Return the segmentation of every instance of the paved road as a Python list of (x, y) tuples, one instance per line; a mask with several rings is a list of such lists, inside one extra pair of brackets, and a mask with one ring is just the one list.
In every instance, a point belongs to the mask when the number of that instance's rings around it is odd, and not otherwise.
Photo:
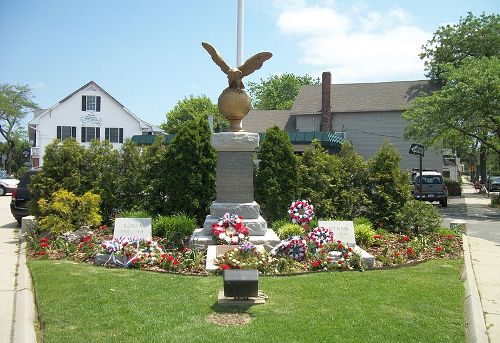
[(450, 197), (447, 208), (438, 207), (443, 217), (444, 226), (449, 227), (450, 220), (458, 219), (465, 220), (467, 224), (467, 235), (491, 241), (496, 243), (500, 243), (500, 210), (489, 207), (490, 199), (487, 195), (478, 194), (470, 184), (464, 182), (463, 189), (463, 197)]

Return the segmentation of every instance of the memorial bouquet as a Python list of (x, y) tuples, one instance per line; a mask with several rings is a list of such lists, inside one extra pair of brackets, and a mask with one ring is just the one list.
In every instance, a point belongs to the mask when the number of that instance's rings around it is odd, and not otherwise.
[(221, 270), (232, 269), (256, 269), (262, 271), (264, 270), (266, 265), (270, 263), (271, 259), (265, 251), (259, 251), (255, 245), (250, 242), (244, 242), (243, 244), (228, 251), (223, 255), (217, 258), (215, 262)]
[(212, 233), (218, 244), (229, 245), (238, 245), (249, 240), (249, 229), (245, 225), (242, 217), (237, 215), (233, 214), (226, 213), (223, 218), (221, 218), (216, 222), (212, 226)]
[(309, 202), (305, 200), (298, 200), (293, 202), (290, 207), (288, 211), (293, 223), (300, 224), (307, 224), (313, 219), (314, 213), (313, 205), (309, 204)]

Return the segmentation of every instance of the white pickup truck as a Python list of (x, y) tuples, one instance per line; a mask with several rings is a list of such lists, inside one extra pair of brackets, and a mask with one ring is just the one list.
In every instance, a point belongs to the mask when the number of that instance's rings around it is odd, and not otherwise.
[(422, 171), (422, 190), (420, 187), (420, 173), (417, 173), (414, 180), (414, 198), (418, 200), (430, 201), (431, 202), (435, 201), (439, 201), (443, 207), (447, 207), (447, 202), (448, 192), (447, 188), (444, 183), (444, 179), (440, 173), (435, 171)]

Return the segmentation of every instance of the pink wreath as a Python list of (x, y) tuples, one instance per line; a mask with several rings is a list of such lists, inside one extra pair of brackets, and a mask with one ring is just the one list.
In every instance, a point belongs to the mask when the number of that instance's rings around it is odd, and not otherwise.
[(316, 227), (318, 228), (314, 228), (309, 234), (308, 237), (313, 241), (316, 246), (320, 248), (325, 244), (334, 241), (334, 237), (332, 232), (327, 228), (321, 227)]
[(314, 216), (314, 212), (313, 207), (308, 201), (304, 200), (298, 200), (293, 202), (288, 211), (293, 223), (300, 224), (306, 224), (310, 222)]

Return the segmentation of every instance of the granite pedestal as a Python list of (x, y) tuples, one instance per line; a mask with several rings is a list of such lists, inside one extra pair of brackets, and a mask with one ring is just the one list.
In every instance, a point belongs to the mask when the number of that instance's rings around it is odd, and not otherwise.
[(240, 132), (224, 132), (212, 134), (211, 143), (217, 152), (216, 186), (217, 192), (216, 200), (211, 204), (210, 213), (206, 219), (202, 228), (194, 231), (190, 241), (191, 246), (206, 247), (217, 243), (212, 237), (211, 229), (212, 224), (228, 213), (235, 214), (243, 217), (244, 221), (250, 232), (250, 241), (256, 244), (261, 244), (270, 248), (278, 244), (280, 240), (273, 230), (267, 228), (267, 223), (260, 214), (260, 207), (254, 200), (253, 173), (254, 164), (253, 159), (253, 154), (259, 143), (259, 137), (258, 133)]

